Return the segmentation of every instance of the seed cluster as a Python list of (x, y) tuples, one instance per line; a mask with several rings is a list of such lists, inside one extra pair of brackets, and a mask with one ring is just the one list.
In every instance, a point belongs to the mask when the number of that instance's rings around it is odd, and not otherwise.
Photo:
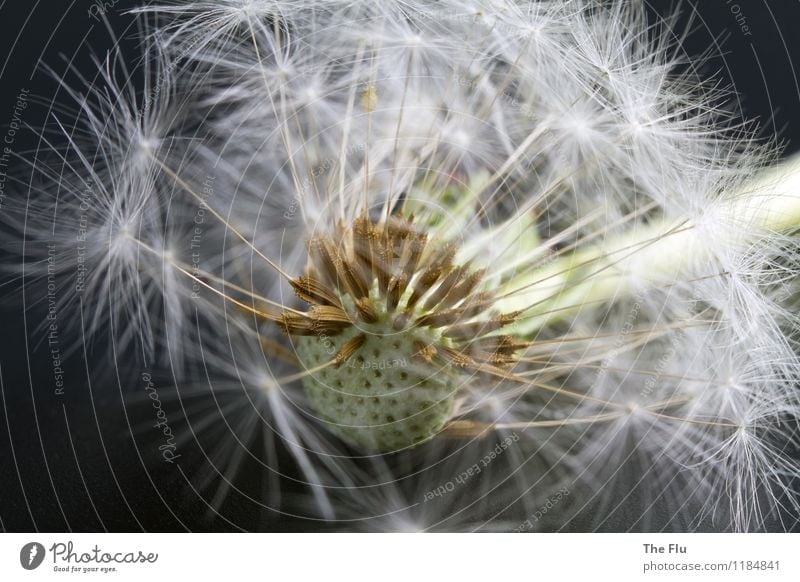
[(493, 312), (493, 294), (483, 288), (485, 270), (455, 263), (458, 247), (450, 242), (433, 242), (414, 228), (414, 217), (393, 216), (378, 223), (363, 215), (350, 226), (339, 225), (332, 234), (314, 236), (308, 241), (309, 261), (304, 275), (291, 281), (298, 296), (310, 305), (307, 311), (284, 310), (278, 323), (291, 336), (298, 359), (306, 371), (303, 386), (313, 408), (332, 430), (350, 443), (370, 450), (393, 451), (425, 442), (443, 430), (456, 413), (456, 396), (459, 385), (458, 369), (468, 368), (475, 372), (504, 367), (514, 362), (514, 354), (525, 345), (497, 331), (515, 321), (517, 313), (499, 314)]

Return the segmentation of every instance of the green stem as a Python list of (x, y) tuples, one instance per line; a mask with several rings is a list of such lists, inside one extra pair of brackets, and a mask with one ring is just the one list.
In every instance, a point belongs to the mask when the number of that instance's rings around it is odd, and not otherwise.
[[(694, 276), (715, 262), (714, 250), (707, 243), (711, 236), (715, 242), (714, 248), (742, 249), (768, 234), (789, 232), (800, 226), (800, 155), (763, 171), (745, 187), (716, 209), (714, 219), (706, 222), (655, 222), (606, 241), (601, 245), (579, 250), (558, 259), (538, 270), (514, 279), (503, 291), (512, 293), (497, 305), (504, 312), (526, 310), (516, 332), (528, 335), (551, 323), (648, 288), (664, 287)], [(713, 229), (722, 222), (727, 226), (723, 229)]]

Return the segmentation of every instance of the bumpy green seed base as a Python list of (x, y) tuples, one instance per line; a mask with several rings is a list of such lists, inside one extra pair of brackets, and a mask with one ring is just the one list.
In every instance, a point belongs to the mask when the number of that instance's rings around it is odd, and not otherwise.
[(388, 332), (388, 324), (361, 325), (361, 329), (353, 327), (333, 337), (318, 337), (314, 336), (293, 338), (297, 354), (304, 368), (313, 368), (329, 362), (348, 340), (365, 332), (366, 340), (350, 359), (337, 368), (330, 366), (304, 378), (304, 390), (315, 412), (327, 423), (329, 429), (350, 444), (373, 451), (392, 452), (420, 444), (439, 433), (452, 416), (456, 385), (452, 374), (433, 365), (428, 365), (413, 356), (419, 349), (414, 347), (414, 340), (423, 339), (419, 334)]

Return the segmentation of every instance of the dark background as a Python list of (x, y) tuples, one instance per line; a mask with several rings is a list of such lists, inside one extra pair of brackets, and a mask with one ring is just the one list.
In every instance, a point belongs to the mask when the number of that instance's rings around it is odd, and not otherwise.
[[(45, 313), (41, 305), (23, 305), (19, 280), (5, 273), (0, 280), (0, 502), (0, 531), (91, 531), (285, 529), (303, 529), (320, 525), (296, 523), (256, 509), (233, 498), (224, 509), (227, 520), (213, 515), (199, 493), (187, 487), (186, 476), (165, 463), (146, 465), (141, 462), (141, 442), (132, 440), (126, 424), (136, 416), (136, 404), (123, 406), (123, 391), (112, 372), (99, 382), (87, 383), (86, 360), (94, 367), (101, 361), (102, 346), (93, 346), (87, 356), (79, 347), (64, 366), (67, 384), (64, 397), (54, 397), (52, 368), (42, 332), (36, 329)], [(715, 42), (724, 56), (706, 62), (703, 76), (714, 73), (736, 89), (744, 116), (760, 121), (766, 136), (777, 135), (785, 144), (788, 152), (800, 149), (800, 88), (796, 63), (800, 64), (800, 2), (793, 0), (772, 1), (764, 0), (706, 0), (682, 3), (684, 19), (693, 16), (693, 31), (684, 45), (689, 54), (702, 54)], [(93, 77), (92, 54), (103, 55), (116, 42), (105, 26), (88, 16), (93, 3), (88, 0), (0, 0), (0, 134), (5, 134), (20, 89), (29, 89), (33, 97), (23, 120), (34, 128), (44, 127), (51, 102), (59, 100), (59, 87), (40, 65), (46, 64), (62, 75), (68, 62)], [(136, 32), (134, 21), (124, 10), (139, 3), (120, 0), (106, 3), (109, 24), (116, 37), (124, 39), (126, 54), (137, 55), (130, 36)], [(20, 131), (13, 147), (18, 154), (34, 151), (38, 144), (34, 131)], [(668, 13), (675, 2), (653, 1), (649, 3), (656, 12)], [(17, 260), (12, 249), (0, 249), (3, 267)]]

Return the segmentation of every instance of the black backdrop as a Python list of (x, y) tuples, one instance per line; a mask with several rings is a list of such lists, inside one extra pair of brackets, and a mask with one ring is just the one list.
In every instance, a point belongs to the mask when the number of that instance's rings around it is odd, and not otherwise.
[[(31, 305), (23, 312), (19, 281), (5, 274), (0, 287), (0, 389), (0, 531), (46, 531), (233, 530), (231, 523), (213, 516), (179, 474), (166, 465), (143, 468), (125, 424), (120, 391), (113, 378), (88, 385), (83, 351), (79, 348), (65, 364), (65, 398), (53, 397), (53, 376), (46, 347), (36, 329), (44, 313), (41, 305)], [(745, 116), (758, 119), (766, 132), (778, 135), (790, 151), (800, 149), (800, 4), (797, 0), (701, 0), (682, 2), (683, 14), (693, 13), (694, 27), (684, 46), (690, 54), (704, 53), (711, 43), (719, 43), (725, 57), (709, 60), (705, 67), (736, 88)], [(68, 62), (92, 76), (91, 54), (103, 55), (115, 42), (114, 37), (123, 39), (126, 54), (136, 55), (135, 44), (129, 38), (135, 31), (134, 19), (124, 11), (137, 3), (129, 1), (104, 2), (113, 36), (89, 15), (103, 2), (84, 0), (2, 0), (0, 4), (0, 124), (10, 124), (16, 98), (21, 90), (30, 90), (31, 104), (23, 120), (35, 128), (44, 125), (47, 111), (59, 88), (40, 65), (47, 64), (60, 74)], [(224, 510), (229, 519), (243, 529), (321, 529), (321, 524), (297, 523), (261, 512), (233, 499)], [(19, 131), (14, 147), (19, 154), (36, 147), (36, 137), (31, 131)], [(650, 1), (655, 12), (668, 12), (674, 1)], [(96, 345), (85, 358), (100, 364), (105, 352)], [(17, 261), (13, 248), (0, 251), (5, 266)]]

